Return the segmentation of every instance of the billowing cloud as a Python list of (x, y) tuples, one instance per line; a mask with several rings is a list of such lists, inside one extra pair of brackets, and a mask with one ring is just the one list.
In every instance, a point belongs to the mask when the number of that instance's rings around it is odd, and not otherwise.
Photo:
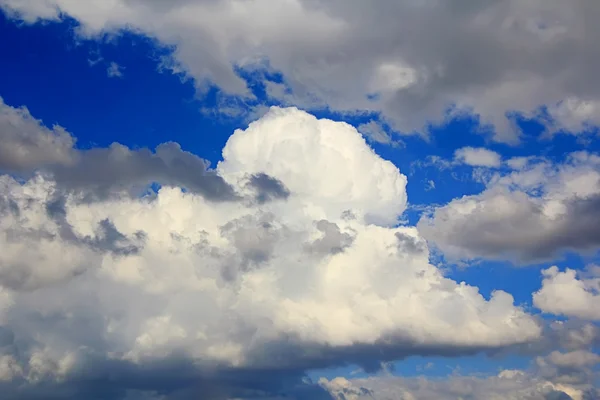
[(172, 59), (162, 64), (195, 78), (198, 88), (204, 90), (210, 80), (229, 94), (249, 96), (248, 83), (235, 72), (238, 67), (260, 70), (264, 68), (282, 73), (285, 82), (264, 81), (272, 101), (308, 108), (328, 107), (333, 110), (351, 112), (359, 110), (376, 112), (394, 129), (407, 133), (424, 130), (431, 123), (468, 112), (479, 114), (482, 123), (495, 125), (495, 140), (515, 144), (519, 134), (509, 116), (514, 110), (541, 120), (552, 133), (564, 130), (580, 133), (599, 123), (600, 85), (595, 83), (600, 60), (600, 53), (596, 44), (600, 31), (595, 22), (600, 12), (600, 4), (595, 0), (581, 0), (575, 5), (559, 0), (493, 0), (466, 5), (459, 0), (418, 3), (412, 1), (378, 0), (367, 5), (359, 0), (282, 0), (274, 7), (269, 0), (205, 0), (153, 1), (129, 0), (101, 1), (48, 0), (42, 1), (0, 0), (0, 7), (11, 15), (32, 23), (38, 19), (57, 20), (65, 14), (79, 21), (83, 35), (112, 34), (126, 28), (148, 35), (175, 49)]
[(533, 295), (534, 305), (545, 312), (591, 320), (600, 320), (600, 274), (593, 276), (588, 279), (578, 279), (576, 270), (567, 269), (563, 272), (555, 266), (544, 271), (544, 278), (541, 289)]
[(514, 169), (493, 173), (484, 170), (480, 175), (488, 187), (480, 194), (458, 198), (422, 217), (418, 225), (419, 231), (450, 259), (511, 259), (520, 262), (530, 262), (536, 260), (546, 260), (565, 250), (592, 251), (600, 247), (600, 157), (584, 152), (569, 154), (564, 164), (555, 165), (547, 161), (531, 159), (509, 160)]
[[(234, 190), (236, 201), (213, 201), (201, 193), (181, 190), (175, 178), (150, 196), (108, 196), (81, 202), (106, 175), (90, 174), (78, 191), (69, 190), (73, 171), (40, 172), (23, 182), (6, 175), (0, 179), (0, 248), (0, 388), (15, 398), (42, 398), (51, 392), (58, 398), (86, 397), (91, 393), (104, 393), (105, 397), (124, 398), (129, 393), (159, 396), (188, 390), (215, 399), (276, 396), (280, 387), (302, 387), (303, 370), (350, 363), (367, 366), (413, 354), (458, 355), (523, 343), (538, 339), (542, 330), (532, 316), (513, 304), (512, 295), (498, 290), (486, 300), (475, 287), (449, 280), (429, 260), (428, 245), (415, 228), (399, 226), (397, 222), (406, 207), (406, 178), (393, 164), (378, 157), (361, 136), (351, 125), (317, 118), (294, 108), (272, 108), (264, 117), (232, 135), (213, 174)], [(173, 167), (174, 176), (195, 176), (184, 167), (196, 162), (194, 156), (171, 145), (143, 155), (119, 147), (97, 151), (110, 153), (122, 172), (121, 185), (134, 185), (128, 166), (136, 170), (138, 164), (121, 161), (139, 157), (152, 165), (155, 156)], [(79, 153), (74, 167), (94, 165), (98, 156), (95, 149)], [(268, 201), (257, 201), (257, 187), (269, 195)]]

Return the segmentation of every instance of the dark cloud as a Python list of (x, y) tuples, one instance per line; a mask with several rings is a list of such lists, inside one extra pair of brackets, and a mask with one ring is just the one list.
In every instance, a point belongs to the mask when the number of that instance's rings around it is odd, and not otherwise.
[[(582, 251), (592, 251), (600, 247), (600, 195), (594, 195), (584, 199), (576, 198), (564, 202), (565, 212), (552, 220), (547, 217), (542, 205), (530, 200), (524, 193), (511, 192), (492, 194), (489, 198), (483, 197), (477, 200), (479, 204), (477, 209), (467, 217), (453, 214), (449, 207), (437, 209), (430, 223), (423, 220), (419, 223), (419, 228), (423, 235), (444, 250), (449, 248), (451, 253), (462, 254), (467, 257), (501, 259), (508, 258), (527, 263), (538, 261), (545, 261), (567, 250)], [(506, 207), (500, 216), (495, 204), (501, 199)]]
[(126, 147), (116, 143), (107, 148), (99, 148), (81, 151), (73, 165), (65, 166), (56, 165), (48, 168), (57, 184), (68, 190), (82, 191), (87, 194), (103, 199), (115, 192), (130, 191), (136, 191), (140, 192), (149, 185), (156, 182), (162, 185), (169, 185), (180, 186), (191, 192), (200, 194), (212, 201), (229, 201), (237, 199), (234, 189), (213, 171), (208, 170), (208, 162), (188, 152), (183, 151), (178, 144), (171, 142), (159, 145), (154, 153), (148, 149), (131, 150)]
[[(191, 192), (199, 194), (212, 201), (230, 201), (239, 199), (234, 189), (211, 169), (207, 161), (191, 153), (182, 150), (179, 144), (171, 142), (160, 144), (155, 151), (145, 148), (133, 150), (116, 142), (107, 148), (93, 148), (89, 150), (79, 150), (75, 148), (75, 138), (59, 126), (49, 129), (33, 117), (26, 108), (14, 108), (5, 104), (0, 97), (0, 171), (30, 176), (36, 170), (50, 175), (62, 189), (83, 192), (87, 200), (104, 199), (116, 192), (128, 192), (136, 195), (144, 191), (148, 185), (155, 183), (182, 187)], [(256, 177), (258, 195), (266, 199), (270, 196), (280, 196), (284, 193), (280, 187), (278, 192), (276, 182), (269, 182), (268, 177)]]
[(0, 96), (0, 171), (17, 172), (27, 172), (48, 164), (62, 164), (67, 165), (71, 163), (75, 154), (73, 147), (76, 141), (70, 134), (60, 127), (56, 126), (51, 129), (44, 126), (41, 121), (34, 118), (26, 108), (14, 108), (6, 105)]
[(290, 194), (289, 190), (285, 186), (281, 181), (263, 173), (251, 175), (248, 185), (256, 191), (256, 199), (260, 205), (261, 204), (274, 200), (280, 199), (284, 200), (288, 198)]
[(352, 245), (354, 238), (351, 234), (346, 232), (342, 233), (338, 225), (326, 220), (321, 220), (316, 223), (316, 228), (322, 233), (322, 237), (307, 245), (308, 251), (318, 254), (333, 255), (342, 252), (346, 248)]
[[(111, 400), (150, 399), (188, 400), (200, 398), (208, 400), (225, 400), (235, 398), (251, 400), (280, 399), (311, 400), (331, 400), (331, 394), (315, 383), (307, 379), (306, 370), (313, 368), (322, 368), (357, 364), (367, 371), (375, 372), (381, 369), (382, 361), (408, 357), (415, 350), (382, 343), (374, 350), (368, 346), (357, 346), (338, 348), (306, 343), (290, 338), (279, 342), (269, 343), (249, 355), (252, 366), (235, 368), (189, 359), (185, 354), (176, 352), (159, 360), (146, 360), (141, 364), (103, 357), (101, 352), (90, 351), (83, 348), (77, 354), (76, 367), (71, 373), (57, 381), (50, 376), (40, 376), (36, 382), (26, 382), (25, 377), (31, 378), (33, 369), (23, 371), (25, 376), (8, 383), (0, 383), (4, 399), (65, 399), (78, 398)], [(453, 356), (460, 354), (474, 354), (473, 349), (449, 349), (442, 346), (418, 349), (420, 355)], [(21, 344), (12, 349), (12, 354), (17, 357), (27, 357), (30, 350)], [(364, 388), (356, 392), (364, 395), (369, 394), (371, 390)], [(14, 339), (8, 330), (5, 336), (8, 342)]]

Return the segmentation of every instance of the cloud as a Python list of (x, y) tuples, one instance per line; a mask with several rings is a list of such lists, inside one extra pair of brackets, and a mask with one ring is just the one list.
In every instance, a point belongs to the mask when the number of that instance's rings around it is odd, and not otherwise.
[(591, 320), (600, 320), (600, 275), (589, 279), (577, 279), (577, 271), (570, 269), (566, 269), (563, 273), (555, 266), (544, 271), (544, 278), (541, 289), (533, 295), (533, 299), (534, 305), (545, 312), (559, 315), (563, 315)]
[(107, 69), (107, 73), (108, 77), (113, 78), (122, 78), (124, 75), (123, 70), (124, 68), (118, 64), (114, 62), (111, 62), (108, 67)]
[(273, 199), (287, 199), (290, 194), (289, 190), (282, 184), (282, 182), (264, 173), (259, 173), (251, 176), (248, 184), (257, 190), (257, 199), (261, 204)]
[(114, 193), (131, 191), (136, 194), (152, 183), (157, 182), (164, 185), (174, 185), (183, 187), (188, 190), (202, 195), (211, 200), (232, 200), (237, 198), (233, 188), (213, 171), (208, 169), (210, 163), (193, 154), (182, 150), (178, 143), (169, 142), (159, 145), (154, 152), (146, 148), (131, 150), (127, 147), (116, 143), (107, 148), (95, 148), (79, 151), (75, 163), (66, 167), (58, 165), (47, 169), (53, 178), (61, 187), (69, 190), (82, 191), (94, 198), (104, 198)]
[(482, 148), (464, 147), (455, 151), (454, 156), (456, 162), (463, 163), (471, 166), (480, 167), (499, 167), (501, 164), (501, 158), (500, 154), (490, 150)]
[[(552, 336), (552, 333), (571, 335), (577, 335), (584, 331), (589, 333), (591, 325), (585, 325), (581, 330), (563, 323), (557, 323), (545, 338), (553, 341), (550, 348), (555, 350), (542, 356), (537, 356), (526, 370), (505, 369), (494, 375), (488, 376), (482, 373), (469, 376), (462, 375), (455, 371), (450, 375), (442, 377), (429, 377), (425, 376), (411, 377), (395, 376), (388, 372), (366, 378), (347, 379), (341, 376), (330, 380), (322, 378), (318, 381), (319, 385), (329, 392), (335, 400), (359, 400), (363, 399), (382, 400), (400, 399), (405, 400), (428, 399), (461, 399), (486, 400), (490, 399), (531, 400), (589, 400), (597, 398), (600, 393), (596, 384), (599, 375), (593, 368), (600, 363), (600, 356), (589, 349), (590, 342), (578, 344), (574, 350), (564, 352), (556, 350), (570, 346), (569, 342)], [(539, 347), (536, 351), (547, 351)]]
[(401, 146), (402, 142), (393, 139), (391, 135), (387, 132), (385, 130), (377, 121), (372, 120), (368, 122), (361, 124), (357, 127), (358, 131), (362, 133), (369, 141), (382, 144), (390, 145), (394, 147), (398, 147)]
[(599, 393), (592, 387), (579, 388), (576, 386), (554, 383), (532, 373), (516, 370), (503, 370), (497, 376), (485, 377), (451, 376), (443, 379), (428, 379), (424, 377), (412, 378), (407, 378), (392, 376), (385, 376), (350, 380), (340, 377), (330, 380), (322, 379), (318, 382), (330, 393), (335, 400), (388, 400), (397, 399), (406, 400), (429, 399), (450, 400), (466, 398), (476, 400), (500, 399), (511, 400), (591, 400)]
[[(6, 175), (1, 177), (0, 204), (0, 327), (3, 391), (10, 398), (84, 397), (125, 398), (127, 393), (185, 398), (202, 393), (205, 399), (275, 397), (286, 391), (304, 391), (306, 398), (319, 398), (302, 380), (305, 370), (353, 363), (373, 369), (382, 361), (418, 354), (456, 355), (495, 350), (539, 339), (542, 327), (503, 291), (496, 291), (486, 300), (475, 287), (446, 278), (429, 260), (428, 245), (415, 228), (399, 226), (397, 222), (406, 207), (406, 178), (394, 165), (376, 155), (355, 128), (347, 124), (317, 118), (294, 108), (273, 108), (260, 119), (232, 135), (223, 150), (223, 159), (213, 172), (236, 193), (236, 201), (214, 201), (199, 191), (183, 191), (179, 186), (199, 159), (171, 144), (143, 154), (119, 146), (79, 153), (76, 165), (90, 171), (108, 159), (108, 171), (78, 176), (38, 173), (21, 182)], [(116, 171), (121, 171), (118, 188), (136, 184), (138, 171), (169, 166), (169, 181), (150, 196), (104, 196), (88, 203), (80, 200), (109, 181), (107, 193), (113, 193)], [(257, 187), (271, 197), (271, 201), (256, 201)], [(65, 190), (68, 182), (77, 182), (78, 191)]]
[(56, 126), (51, 129), (44, 126), (41, 121), (35, 119), (26, 107), (16, 108), (8, 106), (0, 97), (0, 171), (17, 172), (27, 171), (48, 164), (71, 165), (74, 161), (74, 155), (73, 147), (75, 143), (75, 139), (61, 127)]
[(573, 351), (574, 352), (563, 353), (556, 351), (552, 352), (548, 357), (549, 361), (553, 364), (560, 367), (573, 368), (580, 368), (593, 366), (600, 363), (600, 355), (587, 351), (583, 350)]
[(450, 259), (508, 259), (522, 263), (548, 259), (566, 250), (592, 251), (600, 245), (600, 160), (597, 156), (584, 152), (569, 154), (565, 163), (555, 165), (546, 161), (526, 160), (520, 163), (513, 163), (518, 169), (492, 173), (485, 170), (480, 176), (488, 187), (481, 193), (456, 199), (421, 217), (418, 227), (422, 235), (435, 245)]
[(560, 0), (506, 1), (494, 0), (466, 5), (458, 1), (435, 2), (431, 4), (416, 4), (410, 1), (381, 0), (367, 7), (362, 1), (316, 0), (288, 0), (273, 7), (270, 1), (187, 0), (164, 2), (155, 1), (119, 0), (111, 2), (59, 0), (36, 1), (0, 0), (0, 7), (11, 16), (30, 22), (40, 19), (59, 20), (65, 14), (79, 21), (81, 34), (90, 36), (130, 29), (157, 39), (163, 44), (174, 47), (173, 59), (168, 64), (194, 78), (200, 92), (208, 87), (207, 81), (213, 82), (228, 94), (249, 96), (248, 83), (236, 73), (236, 67), (256, 69), (257, 65), (282, 74), (284, 82), (266, 83), (273, 101), (310, 109), (327, 107), (333, 111), (350, 112), (362, 111), (378, 113), (391, 128), (405, 133), (426, 132), (428, 125), (470, 112), (479, 115), (481, 123), (495, 126), (494, 140), (516, 144), (520, 134), (511, 116), (515, 110), (530, 118), (539, 118), (552, 134), (565, 130), (580, 133), (599, 123), (600, 86), (594, 83), (600, 60), (600, 53), (595, 43), (600, 34), (594, 23), (600, 12), (600, 5), (594, 0), (584, 0), (574, 7)]
[[(179, 144), (170, 142), (159, 145), (154, 152), (146, 148), (134, 150), (115, 142), (109, 148), (94, 148), (87, 150), (79, 150), (74, 147), (76, 140), (72, 135), (59, 126), (49, 129), (40, 121), (31, 116), (27, 108), (13, 108), (0, 100), (0, 171), (16, 174), (27, 177), (37, 171), (52, 180), (63, 190), (85, 192), (87, 200), (105, 197), (123, 192), (138, 194), (144, 191), (149, 184), (156, 183), (181, 186), (192, 192), (199, 193), (212, 200), (217, 201), (236, 200), (236, 195), (232, 187), (213, 171), (209, 170), (209, 162), (181, 149)], [(280, 194), (274, 192), (275, 188), (267, 186), (268, 175), (253, 181), (256, 188), (256, 196), (276, 197), (282, 195), (284, 188), (279, 188)], [(262, 178), (262, 186), (255, 181)]]

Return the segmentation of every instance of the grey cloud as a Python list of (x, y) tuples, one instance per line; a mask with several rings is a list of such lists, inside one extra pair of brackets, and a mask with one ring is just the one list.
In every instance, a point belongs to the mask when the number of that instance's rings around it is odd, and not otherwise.
[(249, 180), (248, 185), (256, 191), (256, 199), (260, 205), (261, 204), (274, 200), (280, 199), (285, 200), (290, 196), (290, 192), (281, 181), (264, 173), (259, 173), (251, 176)]
[[(275, 252), (278, 243), (284, 235), (290, 234), (286, 227), (279, 225), (270, 214), (260, 214), (255, 216), (249, 215), (229, 222), (221, 228), (221, 235), (231, 241), (235, 249), (235, 254), (223, 254), (224, 264), (222, 273), (224, 278), (229, 281), (236, 279), (239, 273), (243, 272), (248, 269), (257, 267), (269, 261)], [(232, 257), (241, 257), (240, 261), (228, 260)], [(235, 270), (236, 265), (241, 266), (242, 271)]]
[(338, 225), (329, 221), (321, 220), (316, 223), (316, 227), (323, 235), (322, 237), (307, 245), (308, 251), (320, 254), (336, 254), (341, 252), (352, 244), (354, 239), (352, 235), (348, 233), (342, 233)]
[(130, 190), (137, 187), (140, 191), (151, 183), (156, 182), (166, 185), (174, 185), (181, 186), (192, 192), (201, 194), (209, 200), (218, 201), (233, 200), (237, 198), (233, 188), (214, 172), (207, 169), (208, 163), (204, 160), (188, 152), (183, 151), (178, 144), (170, 142), (159, 145), (154, 153), (148, 149), (133, 150), (116, 143), (107, 148), (98, 148), (80, 152), (76, 162), (71, 166), (55, 166), (50, 169), (53, 177), (60, 186), (72, 190), (82, 190), (100, 198), (105, 198), (113, 192), (118, 191)]
[(50, 164), (59, 164), (68, 165), (72, 163), (75, 155), (73, 148), (75, 140), (69, 133), (59, 126), (49, 129), (31, 115), (27, 108), (13, 108), (4, 103), (0, 96), (0, 171), (17, 172), (26, 172)]
[[(104, 199), (114, 192), (127, 191), (137, 194), (153, 183), (181, 186), (192, 192), (200, 194), (211, 201), (230, 201), (238, 199), (234, 189), (213, 171), (208, 169), (209, 163), (193, 154), (182, 150), (179, 144), (171, 142), (159, 145), (154, 152), (146, 148), (133, 150), (116, 142), (107, 148), (95, 148), (88, 150), (74, 149), (75, 139), (60, 126), (50, 130), (40, 121), (35, 119), (26, 108), (14, 108), (5, 104), (0, 97), (0, 171), (29, 175), (37, 170), (50, 175), (62, 189), (84, 192), (88, 199)], [(267, 177), (258, 177), (256, 182), (258, 194), (266, 199), (284, 195), (283, 188), (277, 189), (276, 183), (269, 182)]]
[(427, 250), (427, 246), (426, 242), (415, 237), (410, 236), (400, 233), (395, 233), (398, 240), (398, 244), (402, 251), (413, 253), (422, 253)]
[(361, 124), (357, 128), (357, 130), (366, 137), (369, 141), (382, 144), (390, 145), (394, 147), (399, 147), (403, 144), (401, 141), (393, 139), (391, 135), (385, 131), (381, 124), (374, 120)]
[(561, 391), (557, 391), (553, 390), (545, 395), (545, 399), (543, 400), (573, 400), (572, 397), (565, 393)]
[[(548, 259), (566, 250), (591, 251), (600, 247), (600, 194), (583, 199), (572, 199), (564, 203), (566, 211), (555, 219), (549, 220), (540, 204), (532, 200), (528, 195), (518, 192), (497, 192), (484, 194), (474, 198), (478, 203), (477, 208), (466, 219), (454, 214), (452, 209), (444, 207), (436, 209), (431, 219), (422, 219), (418, 225), (420, 232), (450, 255), (457, 255), (461, 258), (472, 258), (513, 259), (526, 263)], [(506, 208), (502, 212), (510, 209), (509, 214), (500, 214), (493, 199), (502, 201)]]
[[(370, 371), (377, 371), (382, 365), (380, 359), (390, 360), (406, 357), (417, 351), (421, 354), (452, 356), (478, 352), (473, 349), (451, 349), (443, 347), (420, 348), (417, 343), (403, 347), (382, 343), (374, 350), (368, 346), (352, 346), (337, 348), (304, 342), (290, 337), (279, 342), (265, 343), (249, 355), (250, 366), (237, 368), (217, 364), (214, 360), (206, 363), (196, 360), (191, 360), (183, 353), (175, 352), (158, 360), (147, 360), (142, 364), (108, 358), (104, 356), (100, 348), (83, 347), (76, 351), (75, 368), (60, 380), (56, 380), (49, 376), (40, 376), (37, 382), (26, 381), (31, 375), (27, 361), (35, 349), (35, 341), (20, 340), (15, 343), (12, 332), (7, 332), (7, 340), (14, 344), (9, 353), (22, 361), (26, 367), (23, 376), (9, 383), (0, 383), (0, 388), (6, 399), (60, 399), (81, 398), (115, 400), (130, 399), (126, 396), (158, 396), (162, 399), (185, 400), (201, 398), (209, 400), (222, 400), (237, 398), (262, 400), (272, 399), (323, 400), (332, 398), (323, 388), (307, 380), (305, 373), (306, 369), (339, 366), (355, 363)], [(41, 324), (48, 326), (51, 318), (55, 319), (54, 324), (63, 326), (65, 336), (81, 335), (84, 343), (97, 346), (105, 345), (101, 326), (87, 326), (82, 333), (72, 331), (69, 319), (61, 315), (42, 317)], [(367, 389), (359, 389), (357, 393), (367, 394)], [(94, 320), (96, 325), (107, 323)], [(53, 362), (52, 366), (55, 370), (59, 366)]]
[(306, 385), (302, 381), (303, 371), (258, 370), (233, 370), (225, 368), (219, 371), (199, 367), (182, 355), (141, 366), (132, 363), (102, 358), (90, 353), (86, 364), (74, 375), (62, 382), (43, 380), (35, 384), (21, 385), (22, 381), (8, 384), (0, 384), (4, 399), (10, 400), (33, 399), (50, 399), (63, 400), (77, 398), (95, 400), (191, 400), (200, 398), (208, 400), (225, 400), (234, 398), (255, 400), (291, 398), (301, 400), (330, 400), (329, 395), (319, 387)]

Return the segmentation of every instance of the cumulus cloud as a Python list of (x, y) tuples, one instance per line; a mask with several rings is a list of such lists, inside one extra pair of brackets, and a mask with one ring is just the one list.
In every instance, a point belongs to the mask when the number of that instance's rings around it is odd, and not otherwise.
[(163, 63), (194, 78), (200, 90), (205, 90), (207, 81), (213, 82), (229, 94), (249, 96), (248, 84), (236, 72), (237, 67), (260, 69), (265, 66), (284, 75), (284, 83), (265, 81), (271, 100), (307, 108), (327, 107), (341, 112), (370, 111), (376, 113), (394, 129), (407, 133), (424, 130), (431, 123), (468, 112), (479, 114), (481, 122), (495, 126), (495, 140), (514, 144), (520, 136), (510, 116), (514, 110), (544, 122), (551, 133), (567, 130), (577, 133), (599, 123), (600, 85), (595, 84), (600, 57), (596, 42), (600, 32), (594, 22), (600, 13), (600, 4), (594, 0), (582, 0), (574, 6), (561, 0), (493, 0), (465, 5), (459, 1), (435, 1), (425, 4), (410, 1), (380, 0), (368, 5), (358, 0), (285, 0), (274, 6), (267, 0), (205, 0), (158, 1), (118, 0), (109, 2), (61, 0), (32, 1), (0, 0), (0, 7), (10, 15), (32, 23), (40, 19), (58, 20), (65, 14), (80, 22), (82, 34), (91, 36), (128, 29), (156, 38), (163, 44), (174, 47), (173, 60)]
[(577, 279), (578, 272), (571, 269), (567, 269), (563, 272), (555, 266), (544, 271), (544, 278), (541, 289), (533, 295), (534, 305), (545, 312), (591, 320), (600, 320), (600, 275), (595, 276), (588, 279)]
[(565, 250), (592, 251), (600, 246), (600, 157), (584, 152), (569, 154), (564, 163), (556, 165), (544, 160), (529, 159), (509, 160), (514, 169), (493, 172), (485, 171), (478, 176), (488, 185), (482, 193), (458, 198), (422, 217), (418, 224), (419, 231), (450, 259), (509, 259), (525, 263), (537, 260), (546, 260)]
[(463, 148), (456, 150), (454, 156), (456, 162), (463, 163), (471, 166), (480, 167), (499, 167), (501, 164), (501, 155), (495, 152), (484, 148), (464, 147)]
[[(146, 396), (203, 394), (203, 398), (274, 397), (283, 386), (310, 391), (301, 381), (305, 369), (352, 363), (367, 366), (413, 354), (456, 355), (496, 349), (538, 339), (542, 330), (532, 316), (513, 304), (512, 295), (497, 290), (486, 300), (475, 287), (449, 280), (429, 260), (428, 245), (415, 228), (396, 224), (406, 207), (406, 179), (394, 165), (376, 156), (356, 129), (346, 124), (314, 117), (294, 108), (272, 108), (265, 116), (231, 135), (214, 174), (236, 193), (236, 201), (213, 201), (200, 193), (181, 190), (175, 177), (151, 196), (107, 196), (91, 202), (81, 201), (105, 176), (91, 174), (79, 191), (68, 190), (66, 175), (37, 173), (24, 182), (3, 175), (0, 196), (0, 341), (0, 386), (9, 398), (84, 397), (97, 392), (116, 399), (142, 392)], [(173, 167), (174, 176), (189, 174), (186, 167), (197, 160), (172, 145), (141, 157), (151, 165), (155, 156)], [(111, 153), (116, 165), (123, 165), (123, 186), (135, 184), (122, 161), (140, 155), (119, 147), (97, 151)], [(95, 150), (79, 153), (76, 165), (95, 164)], [(266, 193), (270, 201), (257, 201), (257, 188)]]

